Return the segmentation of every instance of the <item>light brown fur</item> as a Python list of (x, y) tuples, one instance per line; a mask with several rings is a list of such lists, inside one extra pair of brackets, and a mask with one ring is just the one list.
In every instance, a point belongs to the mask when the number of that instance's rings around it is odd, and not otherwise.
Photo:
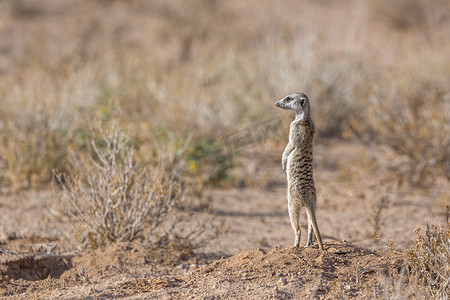
[(289, 213), (291, 224), (295, 232), (295, 241), (294, 246), (299, 247), (301, 235), (300, 220), (299, 220), (301, 208), (305, 207), (308, 219), (308, 237), (306, 246), (313, 245), (313, 230), (320, 249), (323, 250), (323, 245), (315, 215), (316, 203), (317, 199), (313, 176), (313, 142), (315, 130), (314, 124), (311, 118), (309, 100), (306, 95), (300, 93), (296, 93), (286, 96), (275, 104), (282, 109), (293, 110), (296, 112), (296, 117), (290, 125), (289, 142), (283, 153), (282, 160), (282, 166), (287, 178), (287, 193)]

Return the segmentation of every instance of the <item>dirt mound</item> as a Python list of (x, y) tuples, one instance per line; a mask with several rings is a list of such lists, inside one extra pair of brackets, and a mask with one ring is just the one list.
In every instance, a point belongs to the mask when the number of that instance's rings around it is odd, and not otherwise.
[(298, 295), (298, 291), (294, 292), (293, 286), (301, 287), (302, 292), (325, 294), (337, 287), (332, 284), (338, 282), (348, 296), (354, 297), (365, 287), (364, 283), (377, 271), (398, 267), (400, 263), (398, 256), (388, 251), (378, 252), (364, 249), (347, 242), (328, 243), (324, 251), (319, 251), (317, 247), (303, 248), (290, 247), (284, 248), (275, 248), (270, 250), (260, 249), (250, 249), (230, 258), (216, 262), (207, 267), (202, 269), (201, 273), (208, 273), (214, 277), (218, 275), (229, 277), (235, 277), (236, 282), (242, 281), (248, 283), (245, 289), (250, 290), (258, 287), (269, 286), (279, 287), (286, 286), (287, 291), (292, 290), (294, 295)]
[(208, 264), (204, 255), (188, 256), (181, 252), (162, 250), (153, 250), (138, 243), (121, 243), (112, 245), (93, 251), (87, 251), (75, 256), (44, 256), (38, 257), (9, 255), (3, 254), (0, 269), (1, 275), (0, 288), (2, 296), (23, 295), (32, 295), (38, 298), (91, 297), (105, 298), (118, 297), (170, 299), (168, 298), (200, 298), (204, 299), (227, 298), (249, 299), (274, 298), (308, 298), (315, 295), (320, 298), (343, 296), (354, 298), (362, 298), (366, 296), (367, 283), (376, 281), (382, 273), (401, 267), (401, 257), (396, 253), (388, 250), (382, 251), (372, 251), (347, 242), (327, 242), (324, 251), (320, 251), (317, 246), (305, 248), (285, 247), (277, 247), (270, 249), (250, 249), (233, 256), (213, 261)]
[(279, 298), (308, 298), (315, 295), (321, 298), (340, 295), (355, 298), (366, 297), (366, 284), (377, 279), (381, 273), (397, 268), (401, 265), (401, 257), (392, 251), (372, 251), (347, 242), (330, 242), (325, 244), (325, 250), (321, 251), (315, 246), (306, 248), (284, 247), (276, 247), (272, 249), (250, 249), (233, 256), (216, 260), (208, 265), (205, 255), (189, 256), (182, 252), (162, 250), (153, 250), (138, 243), (119, 243), (92, 251), (87, 251), (75, 256), (46, 256), (38, 257), (28, 256), (2, 255), (3, 259), (0, 267), (2, 296), (27, 293), (40, 297), (97, 297), (101, 298), (120, 297), (145, 298), (154, 297), (162, 299), (173, 298), (200, 298), (204, 299), (225, 298), (257, 299), (270, 297)]
[(316, 273), (325, 274), (329, 273), (336, 277), (338, 273), (346, 272), (346, 267), (355, 268), (354, 262), (363, 265), (377, 264), (386, 257), (377, 252), (362, 248), (347, 242), (339, 242), (337, 243), (328, 243), (324, 251), (318, 251), (317, 246), (305, 248), (287, 247), (282, 248), (278, 247), (270, 250), (260, 248), (247, 250), (239, 254), (224, 260), (217, 261), (202, 271), (208, 273), (213, 269), (217, 272), (224, 274), (237, 271), (241, 273), (245, 272), (267, 276), (276, 276), (278, 277), (293, 273), (300, 275), (306, 275), (312, 273)]
[(232, 257), (221, 259), (201, 268), (191, 271), (187, 271), (184, 276), (166, 276), (151, 278), (142, 278), (130, 280), (117, 287), (112, 295), (128, 296), (145, 293), (149, 296), (155, 296), (163, 298), (172, 297), (184, 298), (189, 297), (209, 299), (220, 298), (228, 298), (257, 299), (269, 297), (282, 298), (307, 298), (313, 295), (324, 297), (328, 295), (345, 295), (349, 297), (364, 297), (366, 292), (366, 283), (380, 276), (379, 274), (395, 268), (399, 268), (401, 261), (398, 255), (390, 251), (382, 251), (378, 252), (365, 249), (347, 242), (326, 243), (325, 251), (319, 251), (317, 247), (301, 248), (290, 247), (269, 249), (254, 249), (246, 250)]

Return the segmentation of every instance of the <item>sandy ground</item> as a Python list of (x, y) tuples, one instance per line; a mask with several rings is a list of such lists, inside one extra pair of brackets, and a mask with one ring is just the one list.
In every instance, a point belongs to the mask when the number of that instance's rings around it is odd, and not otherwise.
[[(315, 174), (319, 197), (317, 215), (319, 224), (325, 243), (325, 249), (322, 253), (316, 246), (299, 249), (292, 247), (294, 237), (288, 218), (283, 175), (276, 159), (269, 160), (254, 172), (274, 174), (262, 187), (217, 189), (206, 192), (212, 198), (211, 224), (206, 227), (219, 228), (219, 236), (191, 255), (175, 251), (153, 250), (139, 242), (117, 244), (95, 250), (80, 250), (73, 237), (73, 229), (69, 218), (53, 193), (48, 191), (28, 191), (0, 198), (1, 231), (0, 278), (0, 293), (2, 297), (15, 299), (80, 298), (88, 299), (105, 298), (147, 298), (170, 299), (174, 298), (213, 299), (231, 298), (256, 299), (272, 297), (283, 299), (315, 297), (324, 298), (331, 293), (360, 298), (366, 297), (365, 284), (377, 278), (386, 270), (398, 268), (399, 260), (398, 253), (388, 249), (388, 241), (393, 240), (397, 249), (405, 249), (415, 237), (414, 229), (428, 223), (441, 223), (444, 219), (445, 204), (449, 201), (449, 192), (446, 182), (436, 182), (432, 189), (399, 188), (389, 194), (389, 205), (382, 209), (378, 241), (374, 236), (374, 226), (370, 221), (381, 196), (386, 194), (374, 174), (373, 179), (361, 162), (374, 154), (368, 148), (339, 141), (331, 141), (316, 147), (317, 164)], [(346, 168), (361, 168), (361, 177), (355, 169), (349, 176)], [(303, 223), (303, 245), (306, 237), (306, 219)]]

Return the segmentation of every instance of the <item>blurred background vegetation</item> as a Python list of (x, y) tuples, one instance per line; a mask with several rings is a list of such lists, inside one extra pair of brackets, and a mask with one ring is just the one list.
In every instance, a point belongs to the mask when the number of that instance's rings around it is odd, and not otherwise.
[[(387, 175), (417, 186), (450, 175), (450, 5), (446, 0), (345, 1), (219, 1), (215, 0), (127, 1), (99, 0), (95, 1), (3, 0), (0, 4), (0, 184), (2, 191), (15, 191), (30, 187), (45, 188), (52, 180), (54, 170), (65, 173), (70, 153), (87, 153), (92, 121), (100, 120), (105, 126), (114, 121), (119, 122), (134, 144), (136, 160), (143, 165), (155, 163), (161, 151), (184, 149), (171, 156), (183, 162), (183, 174), (194, 180), (199, 190), (208, 185), (250, 185), (265, 179), (256, 180), (252, 165), (245, 163), (246, 153), (221, 151), (230, 142), (225, 137), (251, 125), (281, 116), (272, 103), (287, 93), (299, 90), (310, 95), (318, 134), (317, 143), (337, 139), (366, 144), (380, 153), (377, 163), (384, 166)], [(252, 156), (257, 164), (278, 160), (287, 136), (286, 130), (265, 140), (265, 156)], [(233, 168), (244, 167), (244, 171), (233, 177)], [(291, 116), (282, 114), (284, 128)]]

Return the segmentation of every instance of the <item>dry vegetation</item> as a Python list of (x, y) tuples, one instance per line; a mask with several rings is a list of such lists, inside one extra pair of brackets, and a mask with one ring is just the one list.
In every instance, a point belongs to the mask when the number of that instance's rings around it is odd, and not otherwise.
[(367, 297), (371, 299), (446, 299), (450, 291), (449, 283), (449, 271), (450, 229), (449, 224), (437, 226), (428, 224), (425, 228), (419, 228), (415, 229), (417, 236), (416, 240), (411, 242), (410, 248), (402, 254), (403, 258), (403, 264), (399, 264), (397, 269), (387, 274), (381, 275), (377, 281), (368, 286)]
[(105, 132), (100, 128), (99, 136), (94, 136), (90, 160), (86, 161), (74, 156), (70, 173), (78, 175), (57, 174), (57, 181), (63, 188), (58, 197), (70, 205), (78, 237), (82, 245), (88, 244), (95, 248), (109, 242), (132, 241), (142, 235), (145, 229), (148, 236), (162, 223), (171, 209), (181, 205), (180, 185), (174, 181), (173, 175), (169, 177), (160, 170), (164, 166), (154, 166), (152, 170), (140, 169), (134, 159), (134, 147), (129, 144), (129, 139), (116, 124), (109, 132)]
[(419, 289), (410, 289), (409, 293), (414, 293), (418, 290), (422, 292), (422, 296), (428, 297), (443, 298), (448, 297), (450, 290), (450, 263), (449, 259), (450, 253), (450, 231), (449, 222), (445, 226), (427, 225), (423, 232), (417, 228), (417, 239), (406, 253), (406, 271), (413, 276), (411, 277), (417, 279), (414, 283), (418, 285)]
[[(56, 3), (49, 1), (12, 0), (0, 2), (0, 128), (0, 191), (4, 194), (18, 193), (27, 189), (48, 189), (57, 173), (56, 188), (60, 200), (68, 202), (81, 246), (97, 247), (108, 243), (139, 238), (176, 249), (192, 249), (200, 242), (203, 225), (182, 225), (195, 218), (199, 224), (206, 217), (198, 210), (209, 207), (203, 191), (208, 188), (243, 183), (256, 186), (268, 180), (256, 180), (258, 168), (242, 168), (249, 156), (243, 149), (227, 148), (234, 133), (251, 125), (278, 117), (278, 112), (272, 108), (274, 101), (292, 90), (304, 91), (312, 99), (319, 144), (334, 140), (365, 145), (376, 153), (369, 167), (350, 163), (336, 171), (352, 181), (359, 176), (377, 176), (380, 183), (391, 182), (396, 191), (420, 187), (426, 195), (436, 181), (448, 183), (450, 175), (450, 6), (446, 0), (372, 1), (362, 6), (347, 0), (342, 6), (327, 0), (320, 4), (303, 2), (278, 5), (268, 1), (234, 1), (194, 0), (187, 5), (182, 1), (64, 1)], [(368, 289), (368, 296), (404, 297), (444, 297), (448, 291), (449, 225), (441, 227), (429, 226), (406, 253), (405, 269), (383, 289), (378, 282)], [(383, 231), (383, 218), (392, 201), (391, 195), (381, 195), (374, 201), (367, 220), (376, 235)], [(351, 4), (348, 19), (318, 20), (323, 25), (317, 26), (313, 16), (326, 9), (340, 11)], [(269, 157), (278, 157), (282, 150), (281, 133), (263, 141)], [(379, 31), (372, 36), (366, 36), (373, 26)], [(89, 124), (100, 122), (99, 128), (92, 131)], [(122, 131), (113, 126), (119, 121)], [(450, 205), (444, 195), (443, 205)], [(349, 183), (357, 186), (362, 180)]]

